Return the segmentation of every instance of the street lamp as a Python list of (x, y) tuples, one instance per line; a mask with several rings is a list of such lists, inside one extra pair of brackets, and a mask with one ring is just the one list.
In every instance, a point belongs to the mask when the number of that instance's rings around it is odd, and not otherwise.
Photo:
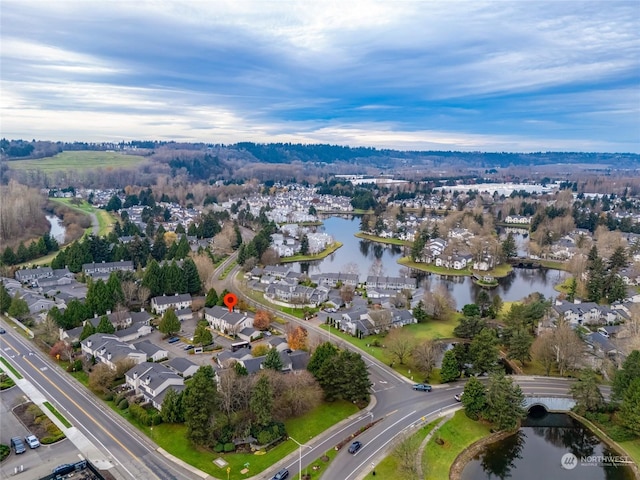
[(313, 448), (307, 445), (303, 444), (302, 444), (293, 438), (294, 437), (289, 436), (288, 438), (292, 440), (297, 444), (299, 445), (299, 480), (302, 480), (301, 466), (302, 448), (303, 446), (307, 448), (312, 449)]

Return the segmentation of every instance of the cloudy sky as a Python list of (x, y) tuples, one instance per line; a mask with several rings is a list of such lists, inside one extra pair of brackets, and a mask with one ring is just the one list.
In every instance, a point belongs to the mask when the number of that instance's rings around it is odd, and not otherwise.
[(3, 0), (0, 6), (1, 30), (1, 135), (8, 138), (101, 141), (140, 139), (166, 139), (228, 143), (240, 141), (322, 143), (413, 149), (502, 151), (585, 151), (640, 152), (640, 2), (632, 1), (515, 0), (473, 1), (346, 0), (246, 1), (131, 1)]

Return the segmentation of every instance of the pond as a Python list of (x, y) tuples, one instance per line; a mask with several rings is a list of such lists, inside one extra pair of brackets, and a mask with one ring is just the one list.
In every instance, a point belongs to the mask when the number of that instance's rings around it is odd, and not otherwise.
[(599, 440), (591, 431), (566, 414), (549, 413), (536, 418), (528, 416), (516, 434), (487, 446), (466, 465), (461, 476), (461, 480), (481, 480), (513, 478), (518, 480), (563, 479), (597, 480), (630, 480), (634, 478), (631, 468), (622, 463), (628, 459), (622, 458)]
[[(331, 235), (338, 241), (342, 242), (343, 246), (323, 260), (311, 262), (301, 262), (294, 264), (294, 269), (312, 274), (317, 273), (342, 272), (355, 268), (359, 274), (360, 279), (363, 283), (377, 261), (381, 263), (382, 275), (397, 276), (407, 272), (409, 270), (396, 262), (403, 256), (403, 246), (386, 245), (361, 239), (353, 235), (359, 231), (360, 219), (355, 216), (350, 218), (338, 217), (331, 217), (325, 220), (323, 226), (318, 228)], [(562, 283), (567, 276), (567, 272), (545, 269), (515, 269), (510, 276), (500, 279), (497, 287), (487, 290), (490, 296), (499, 295), (503, 301), (517, 301), (534, 292), (539, 292), (547, 298), (554, 298), (558, 292), (554, 290), (554, 285)], [(419, 285), (432, 290), (440, 285), (448, 290), (456, 302), (456, 308), (461, 309), (465, 304), (474, 303), (482, 288), (475, 284), (469, 276), (461, 276), (453, 277), (414, 271), (419, 281)], [(513, 234), (517, 242), (522, 242), (521, 234)]]
[(66, 228), (63, 223), (61, 219), (54, 215), (47, 215), (46, 218), (49, 223), (50, 223), (51, 227), (50, 234), (59, 244), (63, 244), (65, 240)]

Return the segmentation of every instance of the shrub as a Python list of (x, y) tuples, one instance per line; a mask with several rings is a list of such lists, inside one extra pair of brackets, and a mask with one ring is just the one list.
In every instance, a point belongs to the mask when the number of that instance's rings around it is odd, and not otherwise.
[(107, 401), (112, 401), (114, 399), (114, 395), (111, 393), (107, 393), (106, 395), (105, 393), (104, 400)]
[(126, 398), (122, 398), (118, 403), (117, 405), (120, 410), (124, 410), (128, 408), (129, 406), (128, 402)]
[(0, 444), (0, 461), (4, 460), (10, 453), (10, 447), (6, 445), (2, 444)]
[(214, 450), (215, 453), (221, 453), (224, 449), (224, 445), (221, 443), (219, 443), (215, 445)]
[(232, 443), (225, 443), (224, 446), (224, 451), (225, 453), (232, 452), (235, 450), (235, 445)]
[(614, 425), (614, 426), (606, 430), (608, 434), (611, 439), (617, 442), (623, 442), (635, 439), (636, 437), (631, 431), (623, 427), (618, 425)]

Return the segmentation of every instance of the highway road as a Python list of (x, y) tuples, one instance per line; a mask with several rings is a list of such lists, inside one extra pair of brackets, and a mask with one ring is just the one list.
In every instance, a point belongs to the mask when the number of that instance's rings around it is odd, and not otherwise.
[(0, 344), (2, 355), (23, 377), (31, 382), (104, 456), (104, 460), (109, 461), (115, 466), (109, 471), (118, 478), (128, 480), (150, 479), (171, 480), (196, 479), (201, 478), (188, 470), (184, 469), (156, 452), (156, 446), (98, 399), (88, 390), (71, 377), (12, 328), (10, 322), (3, 322), (7, 333), (0, 336)]

